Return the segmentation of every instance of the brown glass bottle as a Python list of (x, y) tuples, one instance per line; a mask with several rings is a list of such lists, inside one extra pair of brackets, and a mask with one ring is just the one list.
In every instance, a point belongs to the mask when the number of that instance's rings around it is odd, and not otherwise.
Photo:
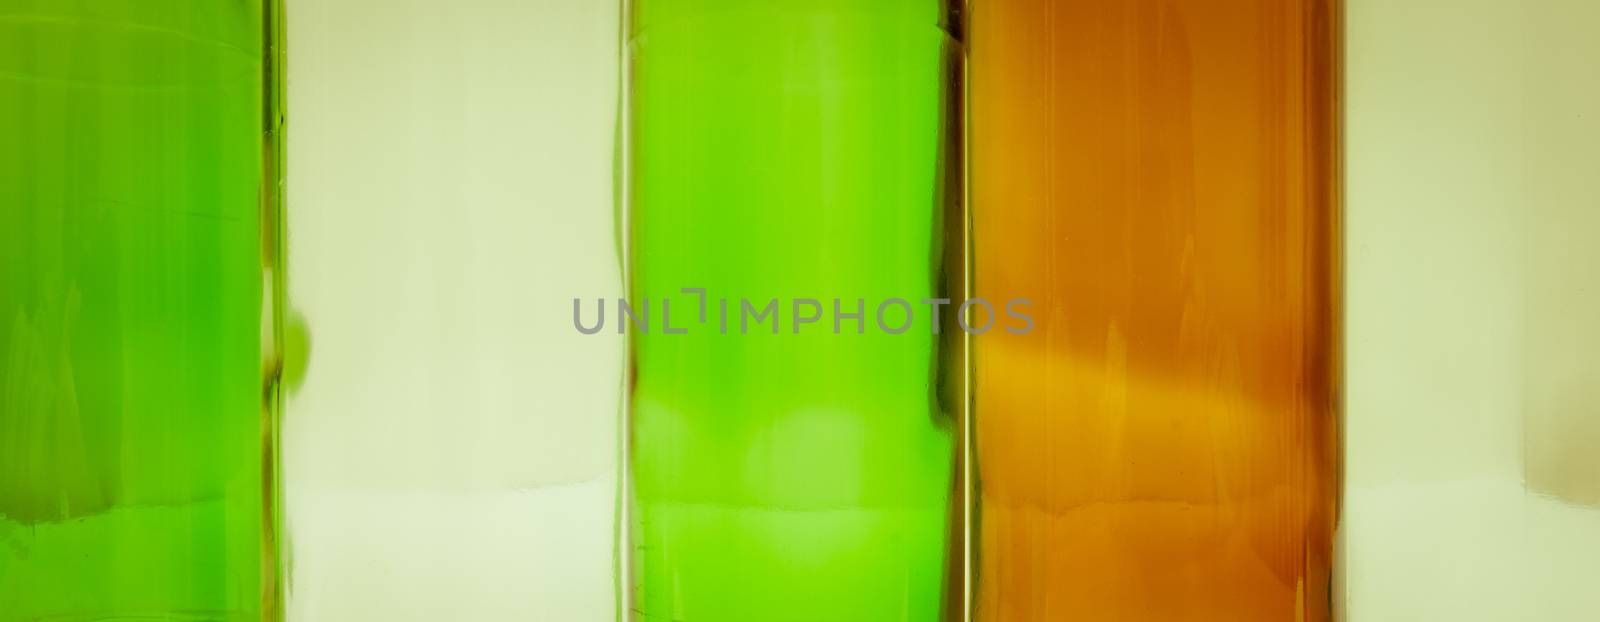
[(1028, 297), (1035, 326), (1024, 335), (998, 330), (974, 338), (975, 619), (981, 622), (1051, 620), (1330, 620), (1334, 530), (1338, 518), (1340, 373), (1339, 2), (1330, 0), (974, 0), (970, 17), (970, 117), (974, 294), (992, 301)]

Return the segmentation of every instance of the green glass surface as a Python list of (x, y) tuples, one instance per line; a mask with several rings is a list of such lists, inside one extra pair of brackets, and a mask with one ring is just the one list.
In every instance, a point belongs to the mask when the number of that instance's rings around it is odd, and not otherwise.
[[(630, 406), (629, 605), (635, 620), (862, 622), (942, 620), (959, 614), (961, 565), (959, 336), (933, 334), (927, 298), (948, 297), (959, 284), (959, 243), (948, 249), (944, 234), (960, 232), (959, 77), (961, 50), (944, 3), (929, 0), (638, 0), (632, 4), (627, 147), (629, 300), (634, 307), (649, 306), (649, 333), (630, 327), (632, 367)], [(876, 305), (893, 297), (912, 302), (914, 321), (904, 334), (889, 334), (876, 327)], [(778, 299), (779, 332), (771, 333), (772, 319), (740, 335), (741, 299), (759, 308)], [(793, 299), (819, 299), (824, 318), (793, 333)], [(849, 314), (865, 299), (865, 335), (849, 319), (833, 334), (835, 298)], [(687, 334), (665, 334), (660, 304), (670, 298), (672, 325)], [(706, 288), (707, 315), (699, 320), (700, 297), (681, 288)], [(721, 332), (721, 300), (727, 300), (728, 333)], [(892, 307), (886, 317), (897, 326), (904, 314)]]
[(264, 112), (269, 85), (264, 40), (269, 29), (262, 0), (0, 0), (0, 620), (260, 620), (271, 617), (274, 579), (270, 541), (271, 384), (263, 355), (275, 332), (261, 319), (272, 304), (263, 292), (275, 277), (264, 267), (275, 224), (271, 187), (263, 183), (277, 166)]

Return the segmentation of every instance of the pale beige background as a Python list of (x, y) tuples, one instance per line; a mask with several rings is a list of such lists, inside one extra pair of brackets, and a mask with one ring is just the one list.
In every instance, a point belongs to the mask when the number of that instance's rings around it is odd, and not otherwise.
[(1351, 621), (1587, 621), (1600, 614), (1600, 243), (1600, 2), (1588, 0), (1347, 0), (1347, 386), (1344, 605)]
[(622, 284), (614, 240), (612, 169), (618, 93), (618, 3), (589, 0), (288, 0), (288, 273), (290, 303), (310, 325), (308, 376), (286, 402), (284, 450), (291, 561), (290, 619), (315, 621), (532, 620), (568, 622), (614, 619), (613, 536), (623, 344), (614, 334), (581, 336), (571, 326), (571, 297), (618, 297)]

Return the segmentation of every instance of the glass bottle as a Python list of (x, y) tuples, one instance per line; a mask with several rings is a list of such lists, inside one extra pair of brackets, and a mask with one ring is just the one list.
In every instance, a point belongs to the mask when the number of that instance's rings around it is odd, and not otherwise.
[[(958, 294), (960, 267), (960, 211), (960, 44), (953, 5), (934, 0), (635, 0), (628, 32), (628, 303), (643, 321), (626, 324), (630, 341), (628, 536), (630, 618), (643, 621), (935, 621), (960, 615), (962, 515), (958, 468), (961, 402), (960, 342), (948, 328), (935, 335), (931, 309), (921, 301)], [(893, 335), (877, 326), (875, 308), (893, 297), (916, 307), (888, 309)]]
[(617, 569), (616, 543), (623, 338), (611, 332), (585, 335), (573, 328), (573, 299), (619, 298), (622, 284), (615, 187), (620, 61), (620, 3), (590, 0), (461, 0), (397, 3), (374, 0), (290, 0), (287, 12), (289, 101), (288, 248), (291, 342), (304, 366), (291, 374), (284, 425), (285, 497), (294, 568), (287, 607), (291, 618), (310, 620), (524, 620), (588, 622), (616, 620)]
[(278, 617), (275, 413), (279, 363), (276, 315), (279, 125), (275, 54), (276, 8), (266, 1), (105, 0), (94, 2), (11, 0), (0, 5), (0, 274), (0, 620), (270, 620)]
[(1600, 207), (1595, 200), (1600, 171), (1600, 39), (1594, 37), (1600, 3), (1563, 0), (1436, 5), (1417, 1), (1348, 0), (1348, 122), (1348, 384), (1345, 603), (1349, 620), (1432, 619), (1471, 622), (1515, 619), (1569, 622), (1594, 619), (1600, 603), (1600, 395), (1600, 246)]
[(992, 331), (973, 340), (975, 457), (974, 619), (983, 622), (1041, 620), (1329, 620), (1338, 514), (1340, 390), (1339, 7), (1337, 0), (1094, 1), (986, 0), (974, 2), (970, 19), (972, 237), (975, 294), (988, 300), (1028, 297), (1038, 324), (1027, 334)]

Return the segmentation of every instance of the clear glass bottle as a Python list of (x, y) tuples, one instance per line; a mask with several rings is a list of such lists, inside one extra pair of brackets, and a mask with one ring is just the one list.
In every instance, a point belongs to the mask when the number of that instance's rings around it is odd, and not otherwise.
[(290, 618), (308, 620), (539, 620), (583, 622), (615, 620), (617, 492), (624, 341), (616, 333), (582, 334), (572, 326), (572, 299), (617, 298), (622, 283), (614, 175), (619, 93), (620, 3), (589, 0), (386, 2), (375, 0), (291, 0), (287, 9), (289, 105), (288, 287), (296, 355), (285, 413), (285, 495), (293, 570), (288, 603)]
[(1600, 246), (1600, 206), (1595, 199), (1600, 177), (1600, 40), (1594, 36), (1600, 4), (1578, 0), (1437, 4), (1412, 0), (1348, 0), (1348, 395), (1344, 599), (1349, 620), (1591, 620), (1600, 607), (1600, 397)]

